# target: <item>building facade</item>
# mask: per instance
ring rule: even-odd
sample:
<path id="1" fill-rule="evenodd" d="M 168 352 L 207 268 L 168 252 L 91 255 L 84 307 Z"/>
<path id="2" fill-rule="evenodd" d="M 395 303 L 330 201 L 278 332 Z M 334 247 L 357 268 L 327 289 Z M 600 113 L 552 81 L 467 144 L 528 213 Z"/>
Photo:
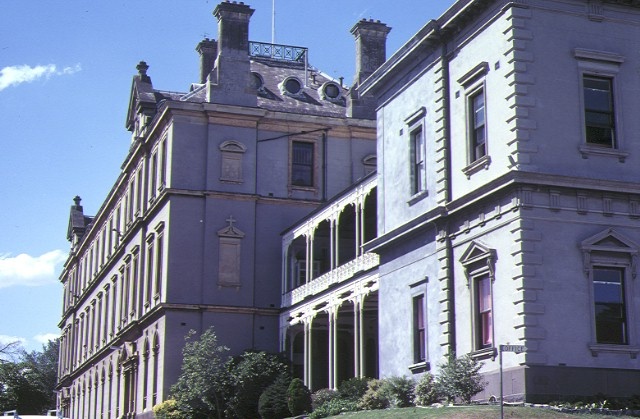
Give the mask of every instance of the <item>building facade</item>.
<path id="1" fill-rule="evenodd" d="M 363 84 L 360 90 L 377 98 L 378 168 L 377 191 L 377 237 L 364 245 L 365 250 L 378 254 L 379 366 L 381 376 L 418 374 L 428 369 L 436 373 L 447 353 L 468 354 L 484 362 L 482 370 L 488 385 L 480 400 L 499 395 L 499 345 L 525 345 L 526 353 L 503 352 L 505 393 L 509 400 L 545 401 L 575 396 L 607 395 L 627 398 L 640 392 L 640 322 L 640 288 L 637 282 L 637 260 L 640 242 L 638 168 L 640 148 L 637 113 L 640 108 L 639 77 L 640 8 L 636 2 L 611 1 L 499 0 L 459 0 L 437 20 L 430 21 Z"/>
<path id="2" fill-rule="evenodd" d="M 420 376 L 428 370 L 435 374 L 449 353 L 470 354 L 482 362 L 487 387 L 477 398 L 484 400 L 500 395 L 499 356 L 503 355 L 505 398 L 534 402 L 598 394 L 625 398 L 640 393 L 640 287 L 637 283 L 637 260 L 640 249 L 640 209 L 638 120 L 640 5 L 620 0 L 458 0 L 440 18 L 430 21 L 385 62 L 385 40 L 390 28 L 380 22 L 363 20 L 351 28 L 356 40 L 356 78 L 350 90 L 308 65 L 306 49 L 248 42 L 250 8 L 242 3 L 221 3 L 214 12 L 219 24 L 218 40 L 200 42 L 201 78 L 186 94 L 156 90 L 142 61 L 133 80 L 127 123 L 133 139 L 122 173 L 95 217 L 84 215 L 79 197 L 72 206 L 68 234 L 73 247 L 61 278 L 65 288 L 59 387 L 65 417 L 149 417 L 152 405 L 164 400 L 179 373 L 183 338 L 190 328 L 201 332 L 211 325 L 234 354 L 250 348 L 285 352 L 310 389 L 334 388 L 350 377 Z M 525 345 L 525 353 L 500 352 L 500 345 Z"/>
<path id="3" fill-rule="evenodd" d="M 421 376 L 426 370 L 436 374 L 449 353 L 468 354 L 480 361 L 487 388 L 476 397 L 484 401 L 500 395 L 499 357 L 504 357 L 504 393 L 507 400 L 537 402 L 605 394 L 611 397 L 629 397 L 640 393 L 640 322 L 640 290 L 636 281 L 640 235 L 639 184 L 640 142 L 635 112 L 640 109 L 639 76 L 640 6 L 620 1 L 490 0 L 458 0 L 439 19 L 430 21 L 359 87 L 361 92 L 377 98 L 377 178 L 360 183 L 296 225 L 283 238 L 283 285 L 285 289 L 281 319 L 281 348 L 289 353 L 310 388 L 334 387 L 351 376 Z M 372 209 L 361 203 L 376 188 L 375 237 L 367 236 Z M 302 260 L 315 268 L 301 274 L 293 268 Z M 501 351 L 501 344 L 527 348 L 523 353 Z M 343 260 L 345 237 L 356 237 Z M 368 344 L 375 346 L 373 358 L 367 355 Z M 354 223 L 343 215 L 355 211 Z"/>
<path id="4" fill-rule="evenodd" d="M 237 355 L 249 349 L 277 352 L 281 293 L 281 232 L 375 168 L 375 116 L 372 99 L 358 93 L 357 84 L 349 89 L 310 65 L 306 48 L 249 42 L 249 22 L 253 9 L 243 3 L 222 2 L 213 10 L 218 22 L 218 41 L 205 39 L 196 47 L 200 57 L 201 79 L 186 92 L 166 92 L 153 87 L 146 62 L 139 62 L 132 84 L 126 127 L 132 134 L 131 146 L 116 182 L 95 216 L 86 216 L 78 196 L 71 208 L 68 235 L 72 249 L 61 276 L 64 292 L 59 371 L 59 402 L 65 417 L 80 418 L 152 417 L 151 407 L 166 399 L 180 372 L 185 335 L 192 329 L 199 333 L 214 325 L 218 338 Z M 362 80 L 384 61 L 384 52 L 359 47 L 384 41 L 388 28 L 375 22 L 362 21 L 353 28 L 358 53 L 371 55 L 356 57 Z"/>

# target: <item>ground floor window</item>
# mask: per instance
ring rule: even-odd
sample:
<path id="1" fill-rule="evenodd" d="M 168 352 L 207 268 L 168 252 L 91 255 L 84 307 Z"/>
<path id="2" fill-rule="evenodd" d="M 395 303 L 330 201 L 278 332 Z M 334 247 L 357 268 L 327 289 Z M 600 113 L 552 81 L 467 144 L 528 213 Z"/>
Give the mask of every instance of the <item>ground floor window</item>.
<path id="1" fill-rule="evenodd" d="M 596 343 L 619 344 L 628 344 L 624 284 L 624 268 L 594 267 L 593 272 L 593 285 L 595 316 Z"/>

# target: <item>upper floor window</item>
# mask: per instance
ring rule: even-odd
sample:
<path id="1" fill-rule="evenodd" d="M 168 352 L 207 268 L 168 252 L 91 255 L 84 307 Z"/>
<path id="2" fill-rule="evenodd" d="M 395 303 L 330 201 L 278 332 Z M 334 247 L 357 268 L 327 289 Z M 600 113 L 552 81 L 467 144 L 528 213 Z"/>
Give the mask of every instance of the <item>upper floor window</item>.
<path id="1" fill-rule="evenodd" d="M 585 75 L 583 77 L 583 87 L 585 119 L 586 143 L 604 147 L 616 148 L 615 121 L 613 94 L 613 79 L 606 77 L 600 77 Z"/>
<path id="2" fill-rule="evenodd" d="M 221 158 L 220 173 L 220 180 L 225 182 L 236 183 L 243 183 L 243 158 L 246 148 L 242 143 L 235 141 L 226 141 L 220 145 Z"/>
<path id="3" fill-rule="evenodd" d="M 310 187 L 314 186 L 314 144 L 309 142 L 293 141 L 292 143 L 291 166 L 291 184 L 294 186 Z"/>
<path id="4" fill-rule="evenodd" d="M 464 93 L 467 133 L 467 166 L 463 168 L 463 172 L 468 178 L 474 173 L 483 168 L 487 169 L 491 161 L 488 147 L 487 98 L 485 81 L 489 68 L 488 62 L 481 62 L 461 77 L 458 81 L 463 88 Z M 459 97 L 458 92 L 455 97 Z"/>
<path id="5" fill-rule="evenodd" d="M 616 93 L 616 78 L 625 57 L 614 53 L 576 48 L 574 52 L 579 73 L 580 93 L 582 119 L 583 140 L 579 148 L 583 158 L 588 158 L 590 154 L 615 157 L 624 162 L 628 153 L 622 150 L 622 131 L 621 127 L 622 119 L 620 115 L 619 97 Z"/>
<path id="6" fill-rule="evenodd" d="M 478 160 L 487 155 L 486 130 L 485 94 L 484 89 L 481 88 L 469 97 L 469 115 L 470 119 L 469 123 L 470 127 L 470 161 L 473 162 Z"/>
<path id="7" fill-rule="evenodd" d="M 426 190 L 426 155 L 424 133 L 422 126 L 420 125 L 410 132 L 412 169 L 411 171 L 412 183 L 412 192 L 414 195 Z"/>

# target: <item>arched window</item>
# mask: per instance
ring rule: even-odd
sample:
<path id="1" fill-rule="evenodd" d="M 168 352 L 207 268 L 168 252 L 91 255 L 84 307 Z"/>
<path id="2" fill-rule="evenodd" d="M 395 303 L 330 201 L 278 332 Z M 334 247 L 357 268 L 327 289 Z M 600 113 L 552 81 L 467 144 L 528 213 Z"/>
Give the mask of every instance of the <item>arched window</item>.
<path id="1" fill-rule="evenodd" d="M 220 171 L 220 180 L 224 182 L 239 183 L 243 183 L 243 157 L 246 151 L 246 147 L 240 142 L 230 140 L 223 142 L 220 146 L 221 158 Z"/>

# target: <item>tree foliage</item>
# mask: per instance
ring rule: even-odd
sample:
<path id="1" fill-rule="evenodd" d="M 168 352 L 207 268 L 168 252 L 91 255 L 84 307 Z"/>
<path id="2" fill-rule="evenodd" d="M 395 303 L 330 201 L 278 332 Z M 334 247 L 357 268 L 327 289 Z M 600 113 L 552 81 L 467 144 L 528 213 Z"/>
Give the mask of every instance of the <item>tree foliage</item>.
<path id="1" fill-rule="evenodd" d="M 486 384 L 483 380 L 479 372 L 482 365 L 468 354 L 461 357 L 456 358 L 455 354 L 449 354 L 447 362 L 439 365 L 440 369 L 439 375 L 437 380 L 439 393 L 446 397 L 451 402 L 458 398 L 462 399 L 466 403 L 470 403 L 473 396 L 483 390 Z"/>
<path id="2" fill-rule="evenodd" d="M 426 372 L 421 378 L 416 385 L 414 392 L 415 392 L 415 401 L 417 405 L 422 406 L 428 406 L 439 401 L 441 397 L 439 393 L 437 383 L 434 377 L 430 372 Z"/>
<path id="3" fill-rule="evenodd" d="M 59 345 L 58 339 L 50 341 L 44 345 L 42 352 L 35 351 L 27 352 L 21 349 L 17 351 L 14 345 L 3 349 L 14 351 L 15 356 L 13 362 L 6 359 L 0 363 L 0 411 L 16 410 L 21 414 L 42 414 L 56 406 L 55 388 L 57 379 L 57 372 Z"/>
<path id="4" fill-rule="evenodd" d="M 176 384 L 172 386 L 171 393 L 177 404 L 177 408 L 182 414 L 182 418 L 222 418 L 226 407 L 225 401 L 228 391 L 229 375 L 226 366 L 228 348 L 219 344 L 213 328 L 210 328 L 196 338 L 196 332 L 192 330 L 185 336 L 186 343 L 183 349 L 183 361 L 181 373 Z"/>
<path id="5" fill-rule="evenodd" d="M 311 391 L 306 387 L 301 379 L 297 378 L 291 380 L 291 382 L 288 387 L 286 395 L 289 412 L 294 416 L 297 416 L 302 414 L 311 412 L 312 406 Z"/>
<path id="6" fill-rule="evenodd" d="M 265 419 L 279 419 L 289 417 L 290 413 L 288 405 L 287 394 L 290 382 L 290 378 L 288 374 L 284 373 L 278 376 L 275 381 L 264 390 L 259 399 L 258 408 L 260 418 Z"/>
<path id="7" fill-rule="evenodd" d="M 283 373 L 289 375 L 289 369 L 286 360 L 280 356 L 263 352 L 258 352 L 248 351 L 235 359 L 228 364 L 228 370 L 231 376 L 232 394 L 228 401 L 228 416 L 235 417 L 242 419 L 254 419 L 259 416 L 258 405 L 260 396 L 265 389 L 274 382 L 279 375 Z"/>

